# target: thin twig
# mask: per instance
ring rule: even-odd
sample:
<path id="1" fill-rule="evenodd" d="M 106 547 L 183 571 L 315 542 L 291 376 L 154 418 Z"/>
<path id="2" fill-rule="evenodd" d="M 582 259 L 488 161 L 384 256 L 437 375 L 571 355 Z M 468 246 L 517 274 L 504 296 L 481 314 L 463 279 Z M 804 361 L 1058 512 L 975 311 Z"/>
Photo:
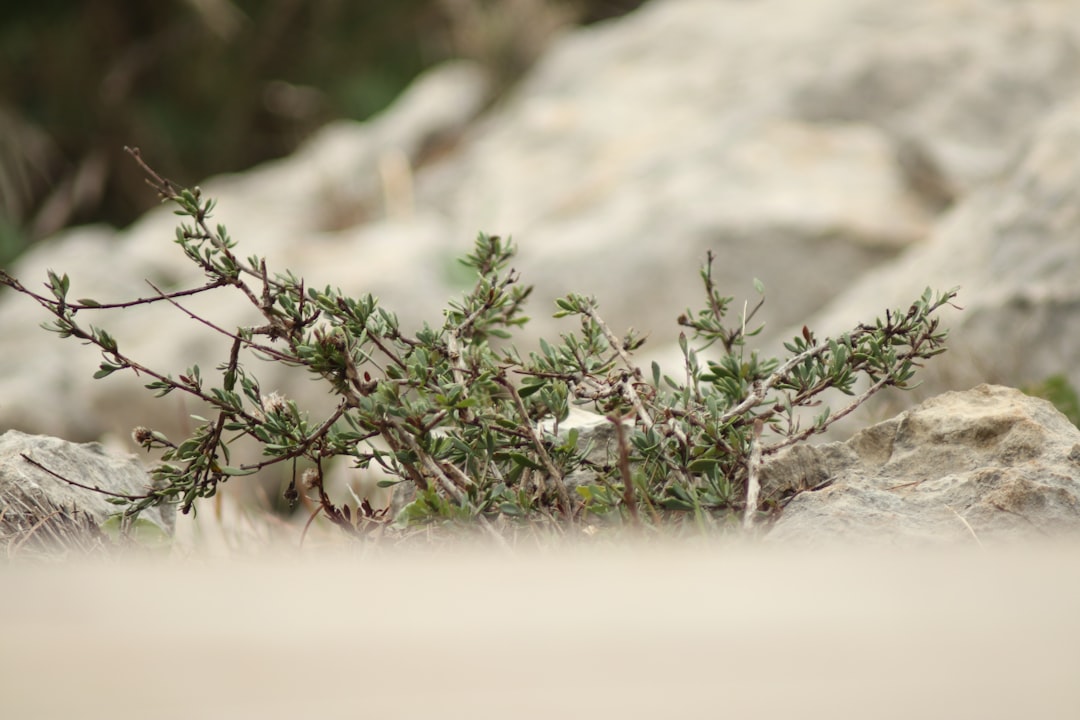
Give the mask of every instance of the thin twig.
<path id="1" fill-rule="evenodd" d="M 718 418 L 718 425 L 723 425 L 735 418 L 745 415 L 764 400 L 770 389 L 777 383 L 786 378 L 792 369 L 801 363 L 822 353 L 829 349 L 828 344 L 823 343 L 812 347 L 788 360 L 763 381 L 756 381 L 750 394 L 739 403 Z"/>
<path id="2" fill-rule="evenodd" d="M 790 436 L 782 441 L 768 446 L 763 450 L 765 454 L 773 454 L 784 448 L 802 441 L 814 434 L 819 434 L 832 425 L 855 410 L 863 404 L 871 397 L 885 387 L 890 385 L 894 382 L 889 372 L 837 413 L 832 413 L 821 426 L 812 427 Z M 910 353 L 901 357 L 901 361 L 905 359 L 910 359 Z"/>
<path id="3" fill-rule="evenodd" d="M 549 474 L 556 487 L 556 492 L 565 515 L 569 517 L 572 511 L 568 492 L 562 474 L 554 464 L 544 445 L 543 440 L 529 415 L 522 399 L 516 388 L 504 376 L 500 375 L 494 378 L 510 395 L 522 420 L 524 428 L 528 434 L 533 446 Z"/>
<path id="4" fill-rule="evenodd" d="M 610 345 L 623 362 L 625 366 L 633 372 L 637 373 L 639 370 L 623 347 L 622 341 L 617 338 L 597 312 L 595 305 L 592 301 L 587 301 L 581 305 L 583 314 L 584 314 L 595 322 Z"/>
<path id="5" fill-rule="evenodd" d="M 140 149 L 137 147 L 131 147 L 125 146 L 124 151 L 128 153 L 136 162 L 140 167 L 150 178 L 146 182 L 160 194 L 163 199 L 172 199 L 178 196 L 175 185 L 152 169 L 142 158 Z"/>
<path id="6" fill-rule="evenodd" d="M 760 440 L 764 425 L 762 420 L 759 418 L 754 421 L 750 442 L 751 448 L 747 463 L 747 498 L 744 512 L 743 525 L 744 529 L 750 529 L 753 524 L 754 517 L 757 511 L 758 501 L 760 491 L 759 470 L 761 465 L 762 451 Z"/>
<path id="7" fill-rule="evenodd" d="M 428 453 L 421 448 L 412 434 L 395 423 L 395 425 L 404 441 L 417 456 L 426 469 L 432 474 L 439 483 L 443 490 L 463 508 L 468 507 L 467 499 Z M 505 549 L 510 549 L 505 538 L 498 532 L 482 514 L 476 514 L 476 518 L 483 529 Z"/>
<path id="8" fill-rule="evenodd" d="M 945 507 L 955 515 L 965 527 L 979 546 L 981 548 L 985 549 L 981 541 L 968 521 L 963 516 L 950 506 L 946 504 Z"/>
<path id="9" fill-rule="evenodd" d="M 323 508 L 322 504 L 318 504 L 313 512 L 309 517 L 304 526 L 297 546 L 302 547 L 304 543 L 308 530 L 320 512 L 322 512 Z"/>
<path id="10" fill-rule="evenodd" d="M 623 395 L 629 400 L 636 414 L 646 429 L 650 429 L 654 427 L 654 423 L 650 414 L 646 409 L 633 383 L 629 378 L 624 376 L 620 383 Z"/>
<path id="11" fill-rule="evenodd" d="M 921 484 L 927 480 L 925 479 L 921 479 L 919 480 L 913 481 L 895 485 L 885 488 L 886 491 L 892 491 L 909 487 L 917 486 Z"/>
<path id="12" fill-rule="evenodd" d="M 148 176 L 147 184 L 158 192 L 162 199 L 177 202 L 182 200 L 181 193 L 173 183 L 156 172 L 143 160 L 138 147 L 124 147 L 125 151 L 131 156 Z M 222 240 L 207 227 L 205 209 L 200 207 L 198 212 L 191 215 L 203 238 L 209 240 L 216 249 L 223 254 L 238 271 L 260 279 L 260 275 L 257 268 L 249 268 L 240 262 Z M 238 277 L 227 277 L 211 264 L 196 255 L 192 259 L 209 272 L 220 275 L 223 281 L 241 290 L 255 307 L 261 307 L 258 298 L 248 286 Z M 272 282 L 274 288 L 281 288 L 280 284 Z M 194 193 L 197 200 L 199 192 L 197 186 Z"/>
<path id="13" fill-rule="evenodd" d="M 20 455 L 25 461 L 47 473 L 51 476 L 63 482 L 76 487 L 101 494 L 130 501 L 136 501 L 148 498 L 150 494 L 138 495 L 134 495 L 118 493 L 110 491 L 94 486 L 86 485 L 69 479 L 59 474 L 32 458 L 27 453 L 20 453 Z"/>
<path id="14" fill-rule="evenodd" d="M 475 323 L 482 315 L 493 307 L 492 303 L 494 299 L 500 297 L 503 291 L 519 279 L 512 269 L 503 280 L 494 287 L 486 300 L 463 320 L 455 326 L 447 328 L 447 354 L 451 364 L 451 371 L 456 382 L 460 387 L 463 399 L 468 399 L 469 395 L 467 378 L 468 370 L 465 364 L 460 343 L 462 337 Z M 470 408 L 465 408 L 462 414 L 463 421 L 470 422 L 475 415 Z"/>
<path id="15" fill-rule="evenodd" d="M 605 338 L 625 365 L 634 380 L 641 380 L 641 371 L 623 347 L 622 343 L 614 334 L 596 310 L 594 304 L 590 302 L 583 305 L 583 311 L 600 329 Z M 637 415 L 646 429 L 651 429 L 654 425 L 653 419 L 644 406 L 639 395 L 629 377 L 624 376 L 619 384 L 622 390 L 622 394 L 629 400 Z"/>
<path id="16" fill-rule="evenodd" d="M 13 544 L 8 555 L 13 557 L 26 542 L 48 521 L 54 517 L 62 514 L 60 510 L 56 510 L 39 519 L 35 524 L 24 533 L 22 538 L 17 542 Z"/>
<path id="17" fill-rule="evenodd" d="M 289 362 L 296 362 L 297 359 L 271 347 L 256 343 L 237 334 L 229 331 L 200 316 L 184 307 L 162 291 L 150 280 L 146 280 L 147 284 L 157 292 L 161 298 L 167 301 L 192 319 L 208 327 L 222 335 L 241 342 L 251 350 L 262 353 L 274 359 Z"/>
<path id="18" fill-rule="evenodd" d="M 625 431 L 621 418 L 609 415 L 606 419 L 615 426 L 618 449 L 618 468 L 623 484 L 623 500 L 630 513 L 633 525 L 640 526 L 640 521 L 634 484 L 629 461 L 629 456 Z"/>

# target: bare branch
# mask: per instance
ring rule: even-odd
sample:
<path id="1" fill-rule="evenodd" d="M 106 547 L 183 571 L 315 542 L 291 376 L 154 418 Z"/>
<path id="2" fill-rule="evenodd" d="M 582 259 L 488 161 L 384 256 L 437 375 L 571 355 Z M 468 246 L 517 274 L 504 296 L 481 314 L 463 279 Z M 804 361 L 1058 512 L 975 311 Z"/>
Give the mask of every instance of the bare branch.
<path id="1" fill-rule="evenodd" d="M 91 486 L 77 482 L 57 473 L 31 457 L 25 453 L 20 453 L 20 456 L 28 463 L 45 472 L 56 479 L 72 486 L 105 495 L 130 501 L 136 501 L 148 498 L 150 494 L 137 495 L 118 493 L 106 490 L 96 486 Z"/>

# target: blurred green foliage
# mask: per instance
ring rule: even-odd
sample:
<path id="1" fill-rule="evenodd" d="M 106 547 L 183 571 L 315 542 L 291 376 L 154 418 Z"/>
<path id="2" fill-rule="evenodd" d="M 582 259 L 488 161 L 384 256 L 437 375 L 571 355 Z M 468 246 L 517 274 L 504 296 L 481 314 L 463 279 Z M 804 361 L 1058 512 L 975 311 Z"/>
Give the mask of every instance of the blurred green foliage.
<path id="1" fill-rule="evenodd" d="M 1022 391 L 1029 395 L 1041 398 L 1049 401 L 1076 426 L 1080 427 L 1080 397 L 1065 375 L 1058 374 L 1046 378 L 1040 383 L 1023 387 Z"/>
<path id="2" fill-rule="evenodd" d="M 35 201 L 70 184 L 67 201 L 58 198 L 52 217 L 41 216 L 27 230 L 37 236 L 72 221 L 97 219 L 124 225 L 147 207 L 141 176 L 124 163 L 123 145 L 137 145 L 180 178 L 194 180 L 287 153 L 304 137 L 331 117 L 364 118 L 382 107 L 425 66 L 442 58 L 440 53 L 420 39 L 436 19 L 427 0 L 398 0 L 394 3 L 183 0 L 150 3 L 128 0 L 100 0 L 78 3 L 52 1 L 5 5 L 0 22 L 0 97 L 9 126 L 3 154 L 11 189 L 22 187 L 20 207 L 5 207 L 7 214 L 25 218 L 46 207 Z"/>
<path id="3" fill-rule="evenodd" d="M 468 57 L 489 63 L 504 80 L 523 71 L 554 29 L 569 22 L 589 22 L 624 13 L 640 4 L 642 0 L 397 0 L 390 2 L 335 0 L 84 0 L 0 4 L 0 264 L 5 264 L 27 243 L 71 224 L 102 221 L 125 226 L 154 202 L 146 192 L 141 175 L 121 151 L 125 145 L 137 146 L 179 182 L 192 183 L 219 172 L 242 170 L 261 161 L 289 153 L 314 130 L 333 118 L 363 119 L 383 108 L 422 70 L 450 57 Z"/>

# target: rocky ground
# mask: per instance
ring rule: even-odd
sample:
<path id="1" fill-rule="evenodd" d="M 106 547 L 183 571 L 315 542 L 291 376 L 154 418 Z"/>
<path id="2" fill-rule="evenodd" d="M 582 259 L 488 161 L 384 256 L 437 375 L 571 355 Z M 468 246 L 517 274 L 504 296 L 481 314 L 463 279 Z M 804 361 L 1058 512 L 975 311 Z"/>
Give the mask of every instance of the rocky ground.
<path id="1" fill-rule="evenodd" d="M 290 717 L 335 714 L 550 717 L 555 714 L 638 717 L 1072 717 L 1078 715 L 1075 536 L 1080 516 L 1080 431 L 1050 405 L 1012 389 L 1059 373 L 1080 386 L 1080 243 L 1080 13 L 1061 1 L 656 0 L 623 19 L 565 34 L 515 90 L 491 103 L 486 77 L 472 64 L 450 64 L 428 73 L 382 115 L 365 124 L 340 122 L 323 130 L 294 156 L 239 175 L 199 181 L 242 250 L 322 284 L 377 294 L 408 323 L 439 322 L 444 302 L 464 288 L 452 262 L 480 231 L 513 235 L 520 245 L 519 270 L 538 290 L 525 345 L 560 328 L 545 309 L 568 290 L 596 295 L 610 324 L 652 333 L 646 356 L 671 364 L 676 315 L 698 301 L 697 268 L 708 249 L 718 253 L 718 280 L 741 304 L 760 277 L 767 291 L 762 348 L 773 350 L 805 323 L 822 334 L 841 332 L 934 288 L 960 287 L 960 311 L 950 311 L 951 351 L 930 363 L 918 392 L 892 394 L 853 418 L 834 441 L 781 454 L 763 470 L 764 495 L 786 509 L 761 546 L 606 547 L 514 556 L 348 555 L 317 535 L 268 562 L 214 564 L 267 542 L 266 526 L 229 505 L 205 508 L 203 526 L 178 518 L 173 552 L 67 567 L 9 563 L 0 569 L 0 709 L 18 718 L 107 713 L 115 717 Z M 87 484 L 112 483 L 136 466 L 123 455 L 133 425 L 180 433 L 192 408 L 151 398 L 134 377 L 91 381 L 97 353 L 39 330 L 44 317 L 24 297 L 0 295 L 0 430 L 8 462 L 0 462 L 0 540 L 59 537 L 102 521 L 109 508 L 71 500 L 72 489 L 22 458 L 27 453 L 49 467 L 96 468 Z M 171 242 L 175 217 L 163 208 L 123 231 L 77 227 L 42 244 L 10 270 L 30 285 L 52 269 L 72 275 L 72 297 L 120 300 L 198 280 Z M 173 373 L 221 362 L 226 348 L 203 327 L 167 310 L 118 312 L 103 320 L 131 356 Z M 252 320 L 242 301 L 190 302 L 225 327 Z M 310 384 L 267 366 L 262 383 L 316 405 Z M 167 537 L 174 519 L 162 514 L 152 524 Z M 47 502 L 24 488 L 67 492 Z"/>
<path id="2" fill-rule="evenodd" d="M 464 289 L 453 263 L 478 230 L 515 236 L 521 248 L 517 266 L 538 291 L 523 346 L 561 329 L 546 310 L 554 297 L 570 291 L 595 294 L 610 325 L 651 333 L 643 356 L 673 366 L 676 315 L 700 298 L 696 272 L 707 250 L 717 253 L 717 282 L 740 302 L 754 298 L 753 278 L 765 284 L 763 349 L 774 352 L 805 323 L 822 334 L 838 333 L 909 303 L 925 288 L 960 287 L 959 310 L 948 311 L 951 351 L 931 361 L 914 393 L 890 393 L 854 416 L 829 439 L 841 440 L 877 422 L 902 423 L 904 408 L 948 390 L 966 391 L 984 381 L 1017 387 L 1059 374 L 1080 384 L 1077 271 L 1080 264 L 1080 166 L 1073 151 L 1080 139 L 1080 14 L 1058 2 L 887 3 L 881 0 L 767 1 L 657 0 L 625 18 L 565 34 L 514 91 L 492 102 L 485 76 L 468 63 L 446 64 L 422 78 L 382 115 L 365 124 L 341 122 L 326 128 L 289 159 L 201 183 L 244 254 L 266 255 L 271 268 L 292 269 L 311 283 L 376 294 L 407 323 L 438 322 L 445 302 Z M 97 355 L 40 330 L 41 314 L 25 297 L 0 296 L 0 320 L 8 350 L 0 359 L 0 428 L 83 441 L 105 439 L 122 451 L 135 424 L 182 434 L 194 409 L 173 398 L 157 400 L 131 375 L 92 381 Z M 12 270 L 31 285 L 49 268 L 72 275 L 72 295 L 107 302 L 149 294 L 146 279 L 170 289 L 198 279 L 171 241 L 175 217 L 163 208 L 124 231 L 79 227 L 43 243 Z M 224 358 L 227 343 L 171 308 L 117 311 L 95 323 L 113 331 L 128 354 L 155 368 L 177 373 L 196 363 L 210 369 Z M 996 390 L 1001 412 L 1033 416 L 1048 450 L 1031 461 L 1060 464 L 1026 470 L 1012 457 L 1007 472 L 1073 477 L 1060 420 Z M 325 394 L 281 368 L 263 366 L 261 381 L 314 408 L 326 402 Z M 250 307 L 219 297 L 184 303 L 228 328 L 252 321 Z M 941 467 L 939 476 L 1005 466 L 992 454 Z M 814 460 L 817 475 L 866 475 L 830 457 Z M 979 425 L 966 409 L 973 391 L 943 416 Z M 917 436 L 911 457 L 932 457 L 933 434 Z M 1054 496 L 1053 512 L 1075 516 L 1076 500 Z M 964 433 L 945 433 L 950 456 L 963 452 Z M 964 537 L 970 517 L 940 520 Z M 805 498 L 838 497 L 844 482 Z M 789 513 L 812 501 L 796 499 Z"/>
<path id="3" fill-rule="evenodd" d="M 925 287 L 960 287 L 963 311 L 949 315 L 953 352 L 932 364 L 920 396 L 895 396 L 871 419 L 882 419 L 933 393 L 988 382 L 1017 386 L 1061 372 L 1080 384 L 1076 343 L 1077 187 L 1075 95 L 1080 88 L 1080 17 L 1066 4 L 1044 0 L 1023 3 L 854 0 L 734 2 L 659 0 L 620 20 L 566 33 L 512 93 L 489 106 L 486 79 L 474 65 L 454 64 L 432 70 L 382 115 L 365 124 L 342 122 L 326 128 L 293 156 L 240 175 L 210 179 L 184 178 L 220 200 L 218 214 L 244 252 L 266 255 L 271 268 L 290 268 L 315 283 L 374 293 L 408 322 L 439 322 L 445 301 L 463 289 L 452 259 L 468 249 L 477 231 L 515 236 L 520 246 L 519 270 L 538 288 L 524 345 L 561 327 L 549 317 L 552 298 L 570 291 L 596 295 L 611 325 L 652 333 L 646 352 L 670 365 L 678 313 L 700 299 L 697 269 L 707 249 L 717 253 L 718 281 L 737 301 L 754 298 L 753 277 L 766 285 L 764 348 L 773 349 L 805 323 L 824 332 L 838 332 L 913 300 Z M 135 423 L 176 430 L 190 409 L 151 399 L 134 377 L 91 382 L 98 358 L 40 331 L 36 309 L 10 294 L 0 299 L 0 321 L 9 350 L 0 359 L 0 426 L 82 440 L 127 436 Z M 109 301 L 147 294 L 146 278 L 170 288 L 198 278 L 171 242 L 175 217 L 163 208 L 121 233 L 98 227 L 74 229 L 43 244 L 13 270 L 33 283 L 49 268 L 72 274 L 74 296 Z M 222 359 L 223 346 L 201 326 L 166 308 L 160 313 L 123 312 L 104 320 L 132 355 L 177 372 L 196 362 L 210 368 Z M 243 303 L 216 299 L 190 304 L 227 326 L 251 321 Z M 264 382 L 316 404 L 308 383 L 267 368 Z"/>

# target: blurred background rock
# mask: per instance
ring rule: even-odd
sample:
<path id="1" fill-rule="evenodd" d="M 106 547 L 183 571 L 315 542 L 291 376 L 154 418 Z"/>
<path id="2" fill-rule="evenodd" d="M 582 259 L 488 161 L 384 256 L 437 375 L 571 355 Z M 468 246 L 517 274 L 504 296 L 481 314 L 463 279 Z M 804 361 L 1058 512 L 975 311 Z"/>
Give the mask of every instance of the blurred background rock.
<path id="1" fill-rule="evenodd" d="M 314 131 L 335 118 L 363 120 L 387 106 L 420 72 L 446 59 L 465 58 L 484 63 L 502 90 L 514 83 L 560 29 L 621 15 L 639 6 L 643 0 L 397 0 L 391 3 L 338 0 L 172 0 L 150 3 L 137 0 L 41 1 L 0 6 L 0 264 L 6 264 L 31 243 L 70 225 L 102 222 L 124 227 L 156 203 L 138 171 L 121 152 L 124 145 L 136 145 L 180 182 L 194 183 L 211 175 L 242 170 L 266 160 L 287 155 Z"/>
<path id="2" fill-rule="evenodd" d="M 944 314 L 952 349 L 929 365 L 919 390 L 884 394 L 838 433 L 883 420 L 933 394 L 988 382 L 1025 388 L 1057 377 L 1064 387 L 1080 387 L 1080 155 L 1080 11 L 1058 0 L 945 2 L 934 0 L 653 0 L 629 11 L 637 2 L 418 0 L 377 12 L 342 2 L 251 4 L 177 0 L 152 9 L 103 2 L 73 10 L 55 2 L 8 13 L 2 24 L 4 122 L 20 129 L 0 134 L 9 247 L 49 235 L 3 268 L 36 287 L 49 269 L 72 274 L 72 297 L 114 302 L 147 294 L 146 278 L 171 291 L 202 281 L 171 242 L 177 218 L 156 201 L 121 147 L 137 144 L 154 167 L 180 184 L 200 184 L 245 257 L 253 253 L 318 285 L 376 296 L 410 328 L 437 321 L 446 302 L 469 286 L 455 263 L 478 231 L 513 236 L 520 249 L 514 267 L 537 288 L 519 348 L 570 329 L 551 317 L 553 299 L 570 291 L 595 295 L 610 326 L 650 335 L 641 359 L 683 374 L 676 316 L 702 300 L 697 268 L 708 250 L 718 258 L 713 279 L 738 309 L 755 300 L 754 277 L 767 288 L 758 347 L 772 354 L 806 325 L 824 337 L 909 304 L 926 288 L 960 287 L 963 310 Z M 156 399 L 132 373 L 92 381 L 100 353 L 61 342 L 38 327 L 45 318 L 26 297 L 0 294 L 0 427 L 82 441 L 126 438 L 137 423 L 177 437 L 190 432 L 193 407 L 182 398 Z M 164 373 L 216 367 L 229 343 L 169 307 L 95 314 L 130 356 Z M 276 363 L 253 362 L 262 387 L 295 399 L 316 416 L 332 400 L 322 387 Z M 217 294 L 186 299 L 185 308 L 228 328 L 261 321 L 244 298 Z M 61 127 L 84 140 L 65 141 Z"/>

